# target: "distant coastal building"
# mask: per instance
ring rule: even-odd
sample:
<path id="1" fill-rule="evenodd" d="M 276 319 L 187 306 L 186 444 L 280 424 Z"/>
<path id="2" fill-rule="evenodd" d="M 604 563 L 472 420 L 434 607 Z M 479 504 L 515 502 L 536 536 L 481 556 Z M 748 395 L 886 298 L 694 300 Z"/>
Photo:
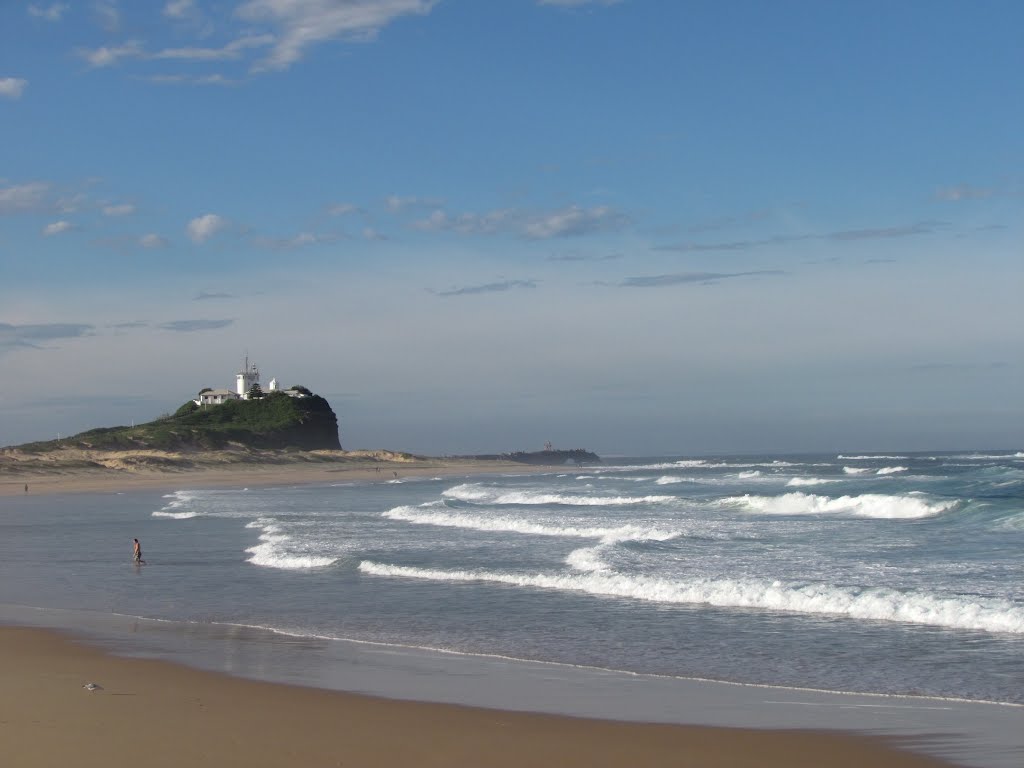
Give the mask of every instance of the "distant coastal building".
<path id="1" fill-rule="evenodd" d="M 200 390 L 197 397 L 193 402 L 200 406 L 221 404 L 230 400 L 248 400 L 255 387 L 260 389 L 260 372 L 255 363 L 250 363 L 247 355 L 243 367 L 236 375 L 236 390 L 207 388 Z M 295 387 L 281 390 L 275 377 L 269 384 L 268 392 L 280 392 L 293 398 L 302 398 L 310 396 L 310 392 L 304 387 Z"/>

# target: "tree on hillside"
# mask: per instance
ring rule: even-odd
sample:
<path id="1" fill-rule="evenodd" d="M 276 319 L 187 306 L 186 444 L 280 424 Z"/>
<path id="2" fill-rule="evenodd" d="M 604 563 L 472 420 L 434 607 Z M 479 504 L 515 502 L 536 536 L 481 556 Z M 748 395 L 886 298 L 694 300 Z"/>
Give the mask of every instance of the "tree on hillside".
<path id="1" fill-rule="evenodd" d="M 259 384 L 255 383 L 250 389 L 247 394 L 249 399 L 261 399 L 265 396 Z"/>

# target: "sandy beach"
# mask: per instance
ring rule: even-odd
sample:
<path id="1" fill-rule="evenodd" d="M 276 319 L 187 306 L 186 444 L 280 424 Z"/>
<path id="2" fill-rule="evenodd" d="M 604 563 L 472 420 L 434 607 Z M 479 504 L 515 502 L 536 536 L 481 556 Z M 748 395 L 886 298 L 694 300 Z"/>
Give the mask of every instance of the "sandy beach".
<path id="1" fill-rule="evenodd" d="M 217 488 L 391 480 L 400 478 L 545 471 L 543 467 L 510 462 L 438 457 L 420 457 L 389 451 L 316 451 L 297 453 L 283 451 L 211 452 L 189 454 L 160 451 L 92 451 L 69 449 L 41 454 L 27 454 L 14 449 L 5 449 L 0 455 L 0 495 L 67 493 L 103 493 L 183 487 L 198 488 Z"/>
<path id="2" fill-rule="evenodd" d="M 467 708 L 449 705 L 386 700 L 359 695 L 243 680 L 155 661 L 114 657 L 46 630 L 0 627 L 0 733 L 6 764 L 26 767 L 68 764 L 89 768 L 131 761 L 153 766 L 424 766 L 723 766 L 825 766 L 924 768 L 949 764 L 894 748 L 887 743 L 854 735 L 798 731 L 765 731 L 613 722 Z M 82 686 L 91 682 L 101 687 L 91 691 Z"/>

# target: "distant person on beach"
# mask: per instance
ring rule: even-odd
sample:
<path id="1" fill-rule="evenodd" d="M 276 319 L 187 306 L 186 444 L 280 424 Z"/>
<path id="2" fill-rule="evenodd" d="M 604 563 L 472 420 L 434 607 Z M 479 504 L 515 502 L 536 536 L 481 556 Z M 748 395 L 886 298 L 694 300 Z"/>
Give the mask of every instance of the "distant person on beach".
<path id="1" fill-rule="evenodd" d="M 27 493 L 28 493 L 28 486 L 27 482 L 24 486 L 24 492 Z"/>
<path id="2" fill-rule="evenodd" d="M 140 543 L 138 539 L 134 537 L 133 542 L 133 562 L 136 564 L 141 564 L 145 562 L 142 558 L 142 552 Z"/>

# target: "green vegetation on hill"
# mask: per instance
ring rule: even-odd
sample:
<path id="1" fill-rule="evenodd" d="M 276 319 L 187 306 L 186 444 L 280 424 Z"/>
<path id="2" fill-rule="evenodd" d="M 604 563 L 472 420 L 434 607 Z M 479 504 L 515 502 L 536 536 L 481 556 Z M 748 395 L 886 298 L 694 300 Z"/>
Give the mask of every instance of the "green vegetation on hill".
<path id="1" fill-rule="evenodd" d="M 294 398 L 279 392 L 272 392 L 257 399 L 228 401 L 218 405 L 197 406 L 193 401 L 186 402 L 173 414 L 144 424 L 93 429 L 62 440 L 26 444 L 19 447 L 23 450 L 42 452 L 62 447 L 72 447 L 97 450 L 138 450 L 142 449 L 181 450 L 216 450 L 234 446 L 262 449 L 294 448 L 303 450 L 340 449 L 337 418 L 326 399 L 316 395 Z"/>

